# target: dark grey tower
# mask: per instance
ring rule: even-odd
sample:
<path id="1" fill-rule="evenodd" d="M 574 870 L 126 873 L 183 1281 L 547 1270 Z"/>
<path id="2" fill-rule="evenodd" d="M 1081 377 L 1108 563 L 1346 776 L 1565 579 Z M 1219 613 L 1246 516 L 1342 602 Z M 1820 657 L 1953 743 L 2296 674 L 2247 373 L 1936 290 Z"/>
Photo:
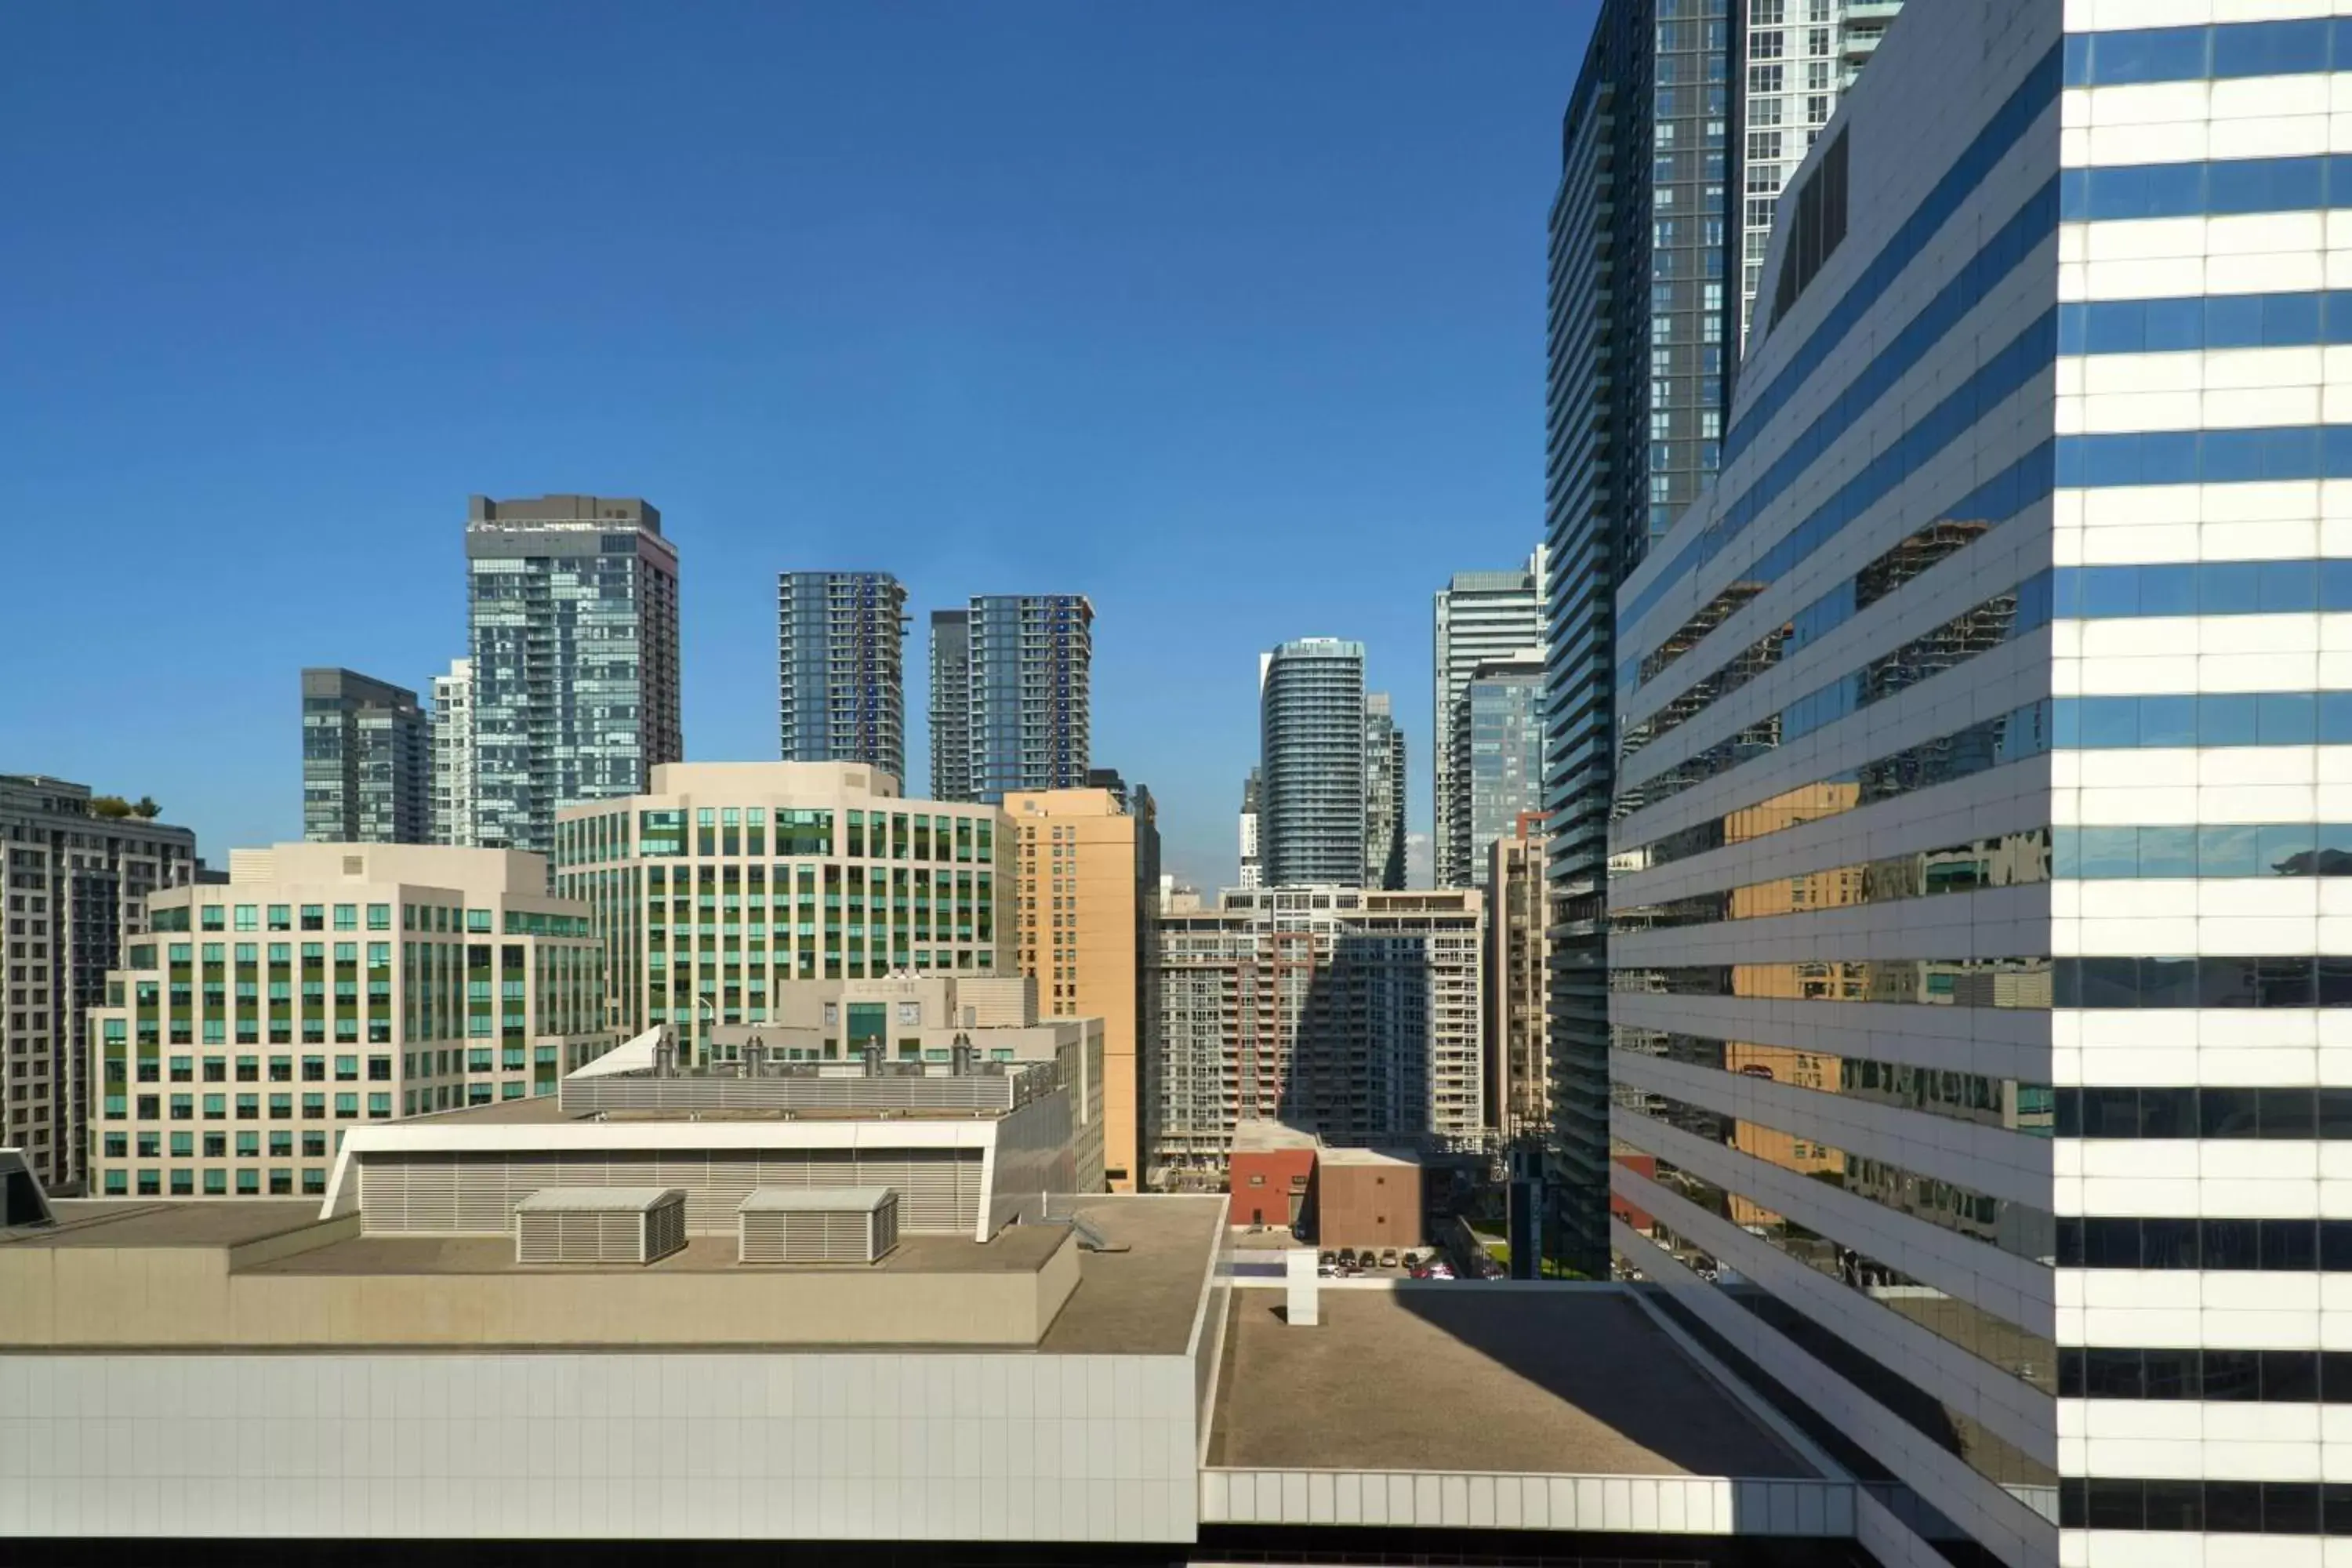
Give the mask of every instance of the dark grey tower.
<path id="1" fill-rule="evenodd" d="M 315 842 L 424 843 L 432 836 L 431 747 L 428 722 L 415 691 L 340 668 L 311 668 L 301 670 L 303 837 Z"/>

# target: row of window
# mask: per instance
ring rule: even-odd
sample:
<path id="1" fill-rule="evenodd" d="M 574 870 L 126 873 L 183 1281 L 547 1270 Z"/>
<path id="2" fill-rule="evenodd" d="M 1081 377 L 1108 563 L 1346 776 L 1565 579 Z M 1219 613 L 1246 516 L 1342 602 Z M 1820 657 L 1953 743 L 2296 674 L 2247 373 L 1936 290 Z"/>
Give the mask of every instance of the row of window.
<path id="1" fill-rule="evenodd" d="M 2058 1394 L 2067 1398 L 2231 1402 L 2352 1404 L 2352 1352 L 2279 1350 L 2065 1348 L 2058 1351 Z"/>
<path id="2" fill-rule="evenodd" d="M 2352 1087 L 2200 1088 L 2103 1087 L 2055 1090 L 2055 1132 L 2058 1137 L 2095 1139 L 2259 1139 L 2352 1141 Z"/>
<path id="3" fill-rule="evenodd" d="M 2033 885 L 2053 879 L 2173 879 L 2352 876 L 2352 824 L 2286 824 L 2047 828 L 1819 869 L 1653 903 L 1612 908 L 1609 927 L 1616 934 L 1878 904 L 2002 886 Z"/>
<path id="4" fill-rule="evenodd" d="M 1848 1338 L 1748 1279 L 1719 1270 L 1712 1285 L 1731 1302 L 1752 1315 L 1915 1430 L 1924 1439 L 1964 1463 L 1989 1480 L 2031 1504 L 2032 1495 L 2055 1488 L 2056 1472 L 1981 1425 L 1972 1411 L 1951 1405 L 1870 1354 Z M 1685 1252 L 1695 1250 L 1669 1235 L 1670 1248 Z"/>
<path id="5" fill-rule="evenodd" d="M 2096 355 L 2352 343 L 2352 290 L 2329 290 L 2258 294 L 2199 296 L 2062 304 L 2059 308 L 2059 353 L 2063 355 Z"/>
<path id="6" fill-rule="evenodd" d="M 1712 559 L 1768 510 L 1866 415 L 1879 407 L 1910 373 L 2056 228 L 2056 188 L 2045 187 L 2003 223 L 1889 342 L 1878 346 L 1843 389 L 1802 431 L 1792 436 L 1752 483 L 1721 506 L 1718 516 L 1686 550 L 1696 566 Z M 1999 399 L 1966 387 L 1913 427 L 1958 416 L 1953 404 L 1970 409 Z M 1999 385 L 2007 373 L 1996 359 L 1978 370 L 1986 385 Z M 1783 279 L 1790 277 L 1798 258 L 1783 258 Z M 1914 469 L 1925 455 L 1916 452 L 1900 471 Z M 2042 343 L 2038 333 L 2023 353 L 2031 356 Z"/>
<path id="7" fill-rule="evenodd" d="M 1880 904 L 1993 887 L 2039 884 L 2051 879 L 2050 829 L 2037 830 L 1818 869 L 1650 904 L 1612 907 L 1608 922 L 1612 934 Z"/>
<path id="8" fill-rule="evenodd" d="M 2217 748 L 2352 743 L 2352 690 L 2108 696 L 2054 699 L 2052 704 L 2054 743 L 2060 749 Z"/>
<path id="9" fill-rule="evenodd" d="M 1811 1215 L 1805 1224 L 1792 1221 L 1687 1169 L 1661 1159 L 1656 1182 L 1716 1218 L 1733 1225 L 1822 1276 L 1832 1279 L 1873 1304 L 1855 1309 L 1866 1315 L 1897 1302 L 1903 1318 L 2045 1394 L 2055 1393 L 2056 1348 L 2051 1340 L 1906 1275 L 1841 1240 L 1811 1227 L 1822 1216 Z"/>
<path id="10" fill-rule="evenodd" d="M 1972 1189 L 1885 1161 L 1843 1151 L 1806 1136 L 1646 1090 L 1642 1114 L 1692 1136 L 1725 1147 L 1827 1189 L 1840 1191 L 1882 1208 L 2032 1262 L 2046 1263 L 2052 1256 L 2056 1218 L 2051 1210 Z M 1765 1207 L 1749 1194 L 1722 1212 L 1746 1217 Z"/>
<path id="11" fill-rule="evenodd" d="M 296 906 L 206 903 L 195 906 L 196 929 L 210 931 L 230 930 L 244 932 L 261 931 L 286 932 L 297 930 Z M 190 905 L 174 905 L 153 910 L 152 929 L 159 931 L 184 932 L 190 930 Z M 327 931 L 328 905 L 299 905 L 299 930 L 307 932 Z M 355 931 L 360 929 L 360 905 L 337 904 L 332 906 L 333 931 Z M 374 902 L 365 906 L 366 930 L 381 931 L 391 930 L 391 905 Z M 475 911 L 487 923 L 488 911 Z"/>
<path id="12" fill-rule="evenodd" d="M 2269 561 L 2063 567 L 2053 572 L 2053 613 L 2058 618 L 2085 619 L 2352 611 L 2352 559 L 2289 559 Z"/>
<path id="13" fill-rule="evenodd" d="M 1931 1068 L 1858 1056 L 1832 1054 L 1808 1047 L 1720 1038 L 1616 1024 L 1609 1026 L 1612 1049 L 1793 1087 L 1826 1095 L 1926 1113 L 1943 1119 L 2047 1137 L 2053 1131 L 2054 1100 L 2052 1087 L 1946 1068 Z"/>
<path id="14" fill-rule="evenodd" d="M 1784 789 L 1760 802 L 1731 809 L 1648 842 L 1612 850 L 1612 868 L 1622 873 L 1665 865 L 1730 844 L 1750 844 L 1756 839 L 2042 754 L 2050 750 L 2051 704 L 2045 699 L 1822 778 Z M 1617 800 L 1614 816 L 1621 819 L 1650 803 L 1634 792 Z"/>
<path id="15" fill-rule="evenodd" d="M 1858 471 L 1788 532 L 1801 542 L 1793 547 L 1809 552 L 1864 515 L 2053 363 L 2056 357 L 2056 312 L 2054 305 L 2004 344 L 1986 356 L 1967 380 L 1878 446 Z M 1761 495 L 1752 510 L 1746 498 L 1684 550 L 1685 561 L 1713 541 L 1704 558 L 1711 558 L 1780 494 Z M 1637 595 L 1618 618 L 1621 634 L 1636 625 L 1656 601 L 1663 578 Z M 2039 197 L 2026 211 L 2032 212 L 2051 205 Z"/>
<path id="16" fill-rule="evenodd" d="M 2289 956 L 1937 958 L 1867 960 L 1816 959 L 1788 963 L 1666 966 L 1612 966 L 1609 972 L 1612 993 L 1800 1000 L 1830 1003 L 1911 1004 L 2021 1009 L 2290 1008 L 2352 1006 L 2352 955 Z"/>
<path id="17" fill-rule="evenodd" d="M 2066 87 L 2107 86 L 2352 70 L 2352 18 L 2319 18 L 2104 31 L 2071 35 L 2064 39 L 2063 82 Z"/>
<path id="18" fill-rule="evenodd" d="M 2059 214 L 2063 222 L 2111 221 L 2318 210 L 2339 205 L 2352 205 L 2352 153 L 2063 169 L 2059 177 Z"/>
<path id="19" fill-rule="evenodd" d="M 166 1189 L 166 1173 L 143 1168 L 132 1173 L 117 1167 L 104 1171 L 100 1186 L 107 1196 L 127 1196 L 134 1191 L 141 1196 L 164 1195 Z M 168 1172 L 169 1195 L 192 1197 L 199 1190 L 198 1173 L 183 1168 Z M 248 1168 L 235 1172 L 235 1190 L 239 1195 L 257 1196 L 264 1192 L 265 1173 Z M 294 1172 L 277 1167 L 265 1173 L 268 1195 L 292 1195 L 295 1191 Z M 218 1168 L 202 1172 L 201 1190 L 206 1196 L 226 1195 L 230 1189 L 230 1173 Z M 300 1193 L 304 1195 L 322 1195 L 326 1189 L 326 1171 L 322 1168 L 304 1168 L 300 1173 Z"/>
<path id="20" fill-rule="evenodd" d="M 2308 1272 L 2352 1272 L 2352 1219 L 2217 1219 L 2092 1216 L 2062 1218 L 2057 1222 L 2056 1265 L 2061 1268 L 2159 1270 Z"/>
<path id="21" fill-rule="evenodd" d="M 2322 425 L 2240 429 L 2135 432 L 2060 437 L 2055 443 L 2056 483 L 2062 489 L 2141 486 L 2297 481 L 2352 478 L 2352 426 Z"/>
<path id="22" fill-rule="evenodd" d="M 1653 805 L 1887 699 L 2046 626 L 2052 617 L 2053 579 L 2047 570 L 1985 601 L 1794 700 L 1777 712 L 1766 714 L 1728 737 L 1627 784 L 1619 800 Z"/>
<path id="23" fill-rule="evenodd" d="M 1671 728 L 1789 659 L 1853 617 L 2050 495 L 2053 449 L 2046 444 L 1966 496 L 1937 511 L 1936 516 L 1761 636 L 1660 709 L 1659 714 L 1628 728 L 1628 738 Z M 1791 534 L 1770 547 L 1762 559 L 1649 654 L 1624 661 L 1619 672 L 1621 696 L 1627 696 L 1671 667 L 1821 542 Z"/>
<path id="24" fill-rule="evenodd" d="M 2186 1480 L 2091 1478 L 2066 1479 L 2060 1484 L 2060 1524 L 2064 1529 L 2341 1537 L 2352 1536 L 2352 1483 Z"/>
<path id="25" fill-rule="evenodd" d="M 2053 876 L 2062 879 L 2160 879 L 2352 876 L 2352 824 L 2293 824 L 2082 827 L 2063 826 L 2050 828 Z"/>

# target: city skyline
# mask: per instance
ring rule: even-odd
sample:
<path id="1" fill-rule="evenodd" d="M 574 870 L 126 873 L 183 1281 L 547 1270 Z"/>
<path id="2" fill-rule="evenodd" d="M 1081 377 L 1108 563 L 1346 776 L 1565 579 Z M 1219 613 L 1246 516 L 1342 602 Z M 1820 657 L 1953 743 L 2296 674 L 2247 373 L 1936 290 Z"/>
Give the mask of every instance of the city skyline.
<path id="1" fill-rule="evenodd" d="M 64 241 L 26 279 L 41 312 L 3 305 L 26 353 L 73 367 L 33 397 L 0 391 L 26 458 L 0 483 L 23 515 L 44 517 L 24 563 L 41 579 L 86 574 L 103 539 L 181 590 L 101 642 L 47 605 L 30 616 L 37 640 L 78 644 L 0 723 L 10 763 L 155 799 L 209 847 L 299 837 L 299 756 L 286 692 L 302 666 L 347 666 L 424 693 L 465 647 L 462 553 L 449 524 L 468 494 L 646 496 L 681 552 L 683 730 L 691 761 L 775 755 L 774 576 L 801 565 L 866 564 L 905 581 L 917 636 L 933 610 L 1034 585 L 1086 594 L 1097 609 L 1092 755 L 1155 790 L 1174 874 L 1213 887 L 1234 878 L 1233 792 L 1257 749 L 1250 654 L 1307 626 L 1360 639 L 1408 736 L 1409 831 L 1429 831 L 1427 594 L 1458 569 L 1522 558 L 1540 526 L 1539 425 L 1525 397 L 1527 324 L 1542 308 L 1528 191 L 1547 185 L 1560 101 L 1591 7 L 1524 5 L 1460 18 L 1370 16 L 1337 34 L 1311 17 L 1069 16 L 1041 42 L 964 16 L 740 18 L 741 40 L 618 16 L 605 27 L 385 30 L 359 19 L 312 18 L 297 37 L 163 16 L 99 85 L 68 64 L 113 42 L 67 14 L 23 20 L 31 121 L 64 114 L 88 132 L 27 163 L 23 217 Z M 541 246 L 534 233 L 572 207 L 495 179 L 467 149 L 525 137 L 558 189 L 583 180 L 662 230 L 655 252 L 694 256 L 690 285 L 642 247 Z M 171 291 L 122 290 L 125 270 L 148 268 L 142 213 L 189 185 L 178 155 L 224 159 L 247 170 L 235 211 L 183 229 Z M 390 142 L 310 102 L 320 70 L 404 105 L 503 101 L 502 129 Z M 562 82 L 618 75 L 635 80 L 655 132 L 548 148 L 522 129 Z M 289 299 L 265 236 L 300 214 L 330 262 Z M 764 58 L 790 58 L 790 92 L 706 93 L 698 75 Z M 1101 125 L 1105 162 L 1039 186 L 1071 121 Z M 1206 81 L 1228 105 L 1213 133 L 1137 105 L 1189 99 Z M 836 123 L 864 151 L 812 173 L 784 153 Z M 203 595 L 271 606 L 236 637 L 208 637 Z M 945 135 L 1008 172 L 977 189 L 937 166 Z M 501 213 L 462 266 L 446 265 L 447 213 Z M 843 92 L 854 60 L 903 61 L 882 100 Z M 929 747 L 923 691 L 908 690 L 907 756 L 918 789 Z M 166 114 L 195 55 L 208 61 L 203 114 Z M 728 176 L 676 153 L 707 137 L 751 164 Z M 610 302 L 646 290 L 672 299 L 655 320 L 611 316 Z M 164 360 L 114 355 L 123 333 L 183 344 Z M 357 180 L 376 194 L 321 215 L 320 189 Z M 1389 342 L 1367 345 L 1353 325 L 1369 307 L 1391 320 Z M 87 208 L 97 180 L 117 189 L 122 219 Z M 741 214 L 738 174 L 781 192 Z M 750 263 L 734 223 L 781 241 Z M 1310 70 L 1328 89 L 1310 110 L 1288 85 Z M 365 583 L 363 600 L 317 592 L 327 580 Z M 400 245 L 352 248 L 380 227 Z"/>

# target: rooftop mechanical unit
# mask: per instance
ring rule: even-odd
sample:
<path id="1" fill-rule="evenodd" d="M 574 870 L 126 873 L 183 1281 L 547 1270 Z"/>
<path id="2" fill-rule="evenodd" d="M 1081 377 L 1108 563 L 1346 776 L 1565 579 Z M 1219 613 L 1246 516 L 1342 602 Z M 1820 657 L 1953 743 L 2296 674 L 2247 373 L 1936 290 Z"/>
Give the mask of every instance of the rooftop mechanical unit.
<path id="1" fill-rule="evenodd" d="M 684 1188 L 584 1186 L 541 1189 L 523 1197 L 515 1206 L 516 1262 L 524 1265 L 601 1264 L 647 1264 L 682 1249 L 686 1244 L 686 1194 Z"/>
<path id="2" fill-rule="evenodd" d="M 892 1187 L 803 1188 L 766 1186 L 754 1189 L 739 1206 L 739 1261 L 745 1264 L 824 1263 L 873 1263 L 890 1251 L 898 1240 L 898 1192 Z"/>

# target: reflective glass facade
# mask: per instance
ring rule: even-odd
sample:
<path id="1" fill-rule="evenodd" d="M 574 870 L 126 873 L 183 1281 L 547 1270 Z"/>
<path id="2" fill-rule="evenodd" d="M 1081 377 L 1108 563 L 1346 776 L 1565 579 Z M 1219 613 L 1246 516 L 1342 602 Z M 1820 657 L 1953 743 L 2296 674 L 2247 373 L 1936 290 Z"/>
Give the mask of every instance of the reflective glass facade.
<path id="1" fill-rule="evenodd" d="M 634 794 L 644 788 L 651 767 L 682 756 L 679 697 L 677 553 L 660 531 L 659 512 L 642 500 L 580 496 L 551 496 L 517 502 L 474 498 L 467 535 L 474 729 L 476 837 L 481 847 L 549 851 L 556 810 L 575 802 Z"/>

